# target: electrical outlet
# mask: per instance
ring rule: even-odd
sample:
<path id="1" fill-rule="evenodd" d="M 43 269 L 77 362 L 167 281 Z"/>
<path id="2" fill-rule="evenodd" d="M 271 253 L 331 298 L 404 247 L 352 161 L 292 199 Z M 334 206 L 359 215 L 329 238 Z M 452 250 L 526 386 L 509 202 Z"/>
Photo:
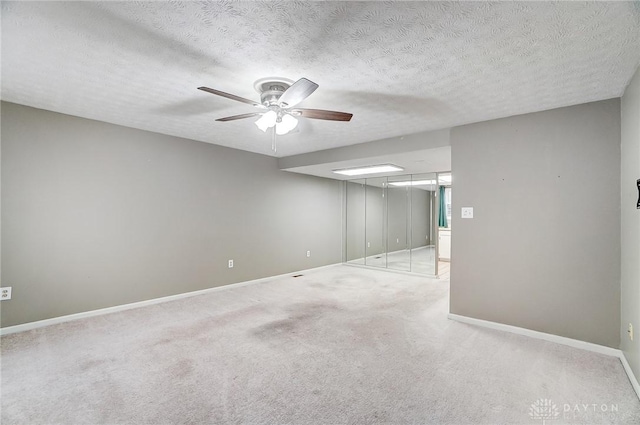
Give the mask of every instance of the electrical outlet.
<path id="1" fill-rule="evenodd" d="M 370 248 L 370 242 L 367 242 L 367 247 Z"/>
<path id="2" fill-rule="evenodd" d="M 396 243 L 399 244 L 399 238 L 397 238 Z"/>
<path id="3" fill-rule="evenodd" d="M 306 251 L 306 257 L 310 257 L 311 255 L 311 251 L 307 250 L 309 251 Z"/>
<path id="4" fill-rule="evenodd" d="M 0 300 L 4 301 L 5 300 L 10 300 L 12 297 L 12 287 L 4 287 L 0 288 Z"/>
<path id="5" fill-rule="evenodd" d="M 628 330 L 629 338 L 632 342 L 634 338 L 633 333 L 633 327 L 632 323 L 629 323 L 628 326 Z"/>
<path id="6" fill-rule="evenodd" d="M 228 261 L 228 268 L 233 268 L 234 266 L 234 259 L 233 261 L 232 259 Z"/>

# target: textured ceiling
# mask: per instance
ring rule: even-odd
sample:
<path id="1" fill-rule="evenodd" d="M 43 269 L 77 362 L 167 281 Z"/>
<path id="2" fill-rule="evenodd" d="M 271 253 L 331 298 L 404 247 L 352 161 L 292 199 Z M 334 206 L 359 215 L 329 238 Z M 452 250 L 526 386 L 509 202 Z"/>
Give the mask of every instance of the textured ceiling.
<path id="1" fill-rule="evenodd" d="M 299 106 L 350 112 L 355 115 L 350 123 L 302 119 L 298 132 L 279 137 L 277 157 L 285 156 L 620 96 L 640 61 L 640 11 L 639 2 L 500 2 L 311 2 L 289 1 L 259 2 L 2 2 L 2 100 L 270 155 L 270 136 L 259 131 L 250 120 L 215 123 L 216 118 L 253 111 L 251 106 L 196 90 L 203 85 L 258 100 L 253 81 L 266 76 L 280 76 L 295 80 L 304 76 L 319 84 L 320 88 Z"/>

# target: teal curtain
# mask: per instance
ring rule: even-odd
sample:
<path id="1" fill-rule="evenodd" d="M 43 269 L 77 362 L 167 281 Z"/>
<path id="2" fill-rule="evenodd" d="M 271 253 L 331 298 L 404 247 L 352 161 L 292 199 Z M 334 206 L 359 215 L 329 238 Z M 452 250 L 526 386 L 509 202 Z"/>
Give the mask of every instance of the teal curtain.
<path id="1" fill-rule="evenodd" d="M 448 227 L 447 217 L 446 213 L 445 186 L 439 186 L 439 218 L 438 223 L 439 227 Z"/>

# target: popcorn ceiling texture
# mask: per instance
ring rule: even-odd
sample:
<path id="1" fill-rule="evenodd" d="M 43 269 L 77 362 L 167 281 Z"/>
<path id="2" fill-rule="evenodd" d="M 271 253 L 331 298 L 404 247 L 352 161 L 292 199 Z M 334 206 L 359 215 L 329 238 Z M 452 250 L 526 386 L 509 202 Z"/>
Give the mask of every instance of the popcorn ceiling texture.
<path id="1" fill-rule="evenodd" d="M 299 106 L 352 112 L 355 118 L 349 123 L 301 120 L 299 131 L 279 138 L 279 157 L 621 96 L 640 61 L 640 8 L 637 2 L 462 2 L 312 2 L 290 1 L 256 2 L 2 2 L 2 100 L 270 155 L 270 136 L 256 129 L 252 119 L 222 123 L 215 118 L 254 111 L 250 106 L 195 90 L 202 85 L 258 100 L 253 81 L 271 75 L 297 79 L 304 76 L 318 83 L 321 87 Z"/>

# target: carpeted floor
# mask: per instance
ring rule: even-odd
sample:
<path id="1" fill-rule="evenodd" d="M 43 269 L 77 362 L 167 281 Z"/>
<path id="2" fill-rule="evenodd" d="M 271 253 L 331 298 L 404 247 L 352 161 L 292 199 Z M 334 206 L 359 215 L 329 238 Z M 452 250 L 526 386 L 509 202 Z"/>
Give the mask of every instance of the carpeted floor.
<path id="1" fill-rule="evenodd" d="M 123 312 L 76 321 L 2 337 L 1 424 L 183 424 L 245 423 L 250 424 L 529 424 L 558 424 L 640 424 L 640 405 L 618 359 L 526 337 L 480 328 L 448 320 L 448 281 L 345 266 L 314 270 L 299 278 L 287 277 Z"/>
<path id="2" fill-rule="evenodd" d="M 354 265 L 368 265 L 366 266 L 385 268 L 397 271 L 406 271 L 421 274 L 435 276 L 435 246 L 425 246 L 408 250 L 402 250 L 386 253 L 382 253 L 361 258 L 354 259 L 348 262 Z"/>

